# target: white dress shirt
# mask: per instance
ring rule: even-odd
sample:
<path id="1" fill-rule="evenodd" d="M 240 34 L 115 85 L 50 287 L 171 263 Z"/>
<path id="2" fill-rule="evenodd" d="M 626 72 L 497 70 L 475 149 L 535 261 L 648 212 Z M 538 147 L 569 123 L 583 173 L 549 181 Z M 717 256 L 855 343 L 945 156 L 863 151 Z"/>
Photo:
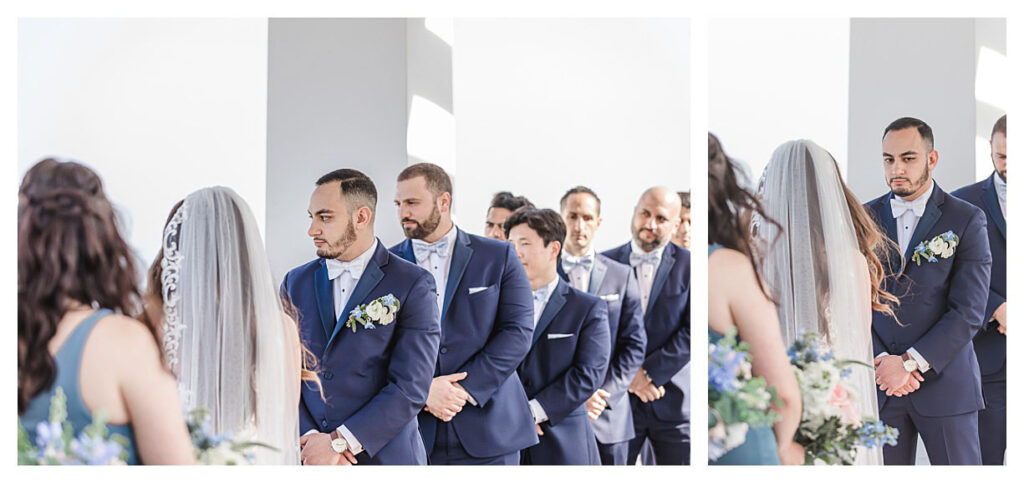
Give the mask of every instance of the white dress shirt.
<path id="1" fill-rule="evenodd" d="M 637 278 L 641 294 L 641 306 L 643 314 L 645 315 L 650 298 L 657 269 L 660 264 L 665 249 L 665 245 L 652 251 L 656 256 L 657 263 L 643 263 L 632 267 Z M 632 252 L 640 254 L 646 253 L 634 239 L 631 243 Z"/>
<path id="2" fill-rule="evenodd" d="M 434 244 L 446 239 L 447 243 L 446 253 L 443 257 L 431 252 L 430 256 L 422 260 L 417 258 L 416 264 L 425 269 L 433 275 L 436 284 L 437 300 L 439 315 L 443 309 L 444 296 L 453 252 L 457 235 L 457 229 L 453 223 L 449 231 Z"/>
<path id="3" fill-rule="evenodd" d="M 541 290 L 546 289 L 546 293 L 542 294 L 543 296 L 538 299 L 536 296 L 534 299 L 534 324 L 536 328 L 540 318 L 552 294 L 557 286 L 559 278 L 557 275 L 546 285 L 534 292 L 535 294 Z M 548 417 L 542 405 L 535 399 L 530 399 L 529 404 L 535 423 L 540 423 L 548 420 Z"/>
<path id="4" fill-rule="evenodd" d="M 563 262 L 563 267 L 567 266 L 564 263 L 567 259 L 572 261 L 589 258 L 591 262 L 588 268 L 581 265 L 575 266 L 572 270 L 565 272 L 569 279 L 569 284 L 574 288 L 583 292 L 589 292 L 589 284 L 594 265 L 596 258 L 596 251 L 592 247 L 588 253 L 580 257 L 576 257 L 563 250 L 561 254 L 561 258 Z"/>
<path id="5" fill-rule="evenodd" d="M 927 191 L 917 199 L 908 202 L 901 197 L 897 198 L 916 207 L 912 210 L 908 209 L 899 216 L 894 216 L 896 219 L 898 242 L 900 249 L 900 253 L 906 253 L 907 248 L 914 242 L 912 238 L 921 216 L 924 214 L 925 209 L 934 189 L 934 181 L 929 181 L 930 185 Z"/>
<path id="6" fill-rule="evenodd" d="M 379 243 L 376 239 L 371 247 L 349 262 L 345 262 L 335 259 L 327 259 L 326 264 L 328 271 L 328 276 L 332 283 L 336 323 L 341 324 L 342 313 L 347 305 L 353 291 L 366 266 L 376 250 Z M 343 425 L 337 428 L 345 440 L 353 455 L 360 454 L 364 449 L 354 434 L 349 431 L 347 427 Z M 320 432 L 312 429 L 304 434 L 310 434 Z"/>
<path id="7" fill-rule="evenodd" d="M 997 172 L 994 177 L 994 185 L 996 190 L 997 196 L 1003 217 L 1006 218 L 1006 185 L 1007 187 L 1006 181 L 1004 181 Z"/>

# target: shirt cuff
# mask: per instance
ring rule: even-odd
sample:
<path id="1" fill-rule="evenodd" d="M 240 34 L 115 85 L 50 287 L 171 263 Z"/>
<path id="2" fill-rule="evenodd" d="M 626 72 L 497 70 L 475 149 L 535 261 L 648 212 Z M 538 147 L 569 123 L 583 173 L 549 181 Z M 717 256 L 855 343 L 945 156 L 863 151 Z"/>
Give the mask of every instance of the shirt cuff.
<path id="1" fill-rule="evenodd" d="M 930 369 L 930 365 L 926 359 L 915 349 L 912 347 L 907 350 L 908 354 L 917 362 L 919 370 L 922 373 L 926 372 Z"/>
<path id="2" fill-rule="evenodd" d="M 312 429 L 303 434 L 303 436 L 307 436 L 307 435 L 319 433 L 319 431 L 315 429 Z"/>
<path id="3" fill-rule="evenodd" d="M 348 429 L 348 428 L 343 425 L 337 429 L 345 440 L 348 446 L 348 450 L 354 455 L 360 454 L 364 449 L 358 440 Z"/>
<path id="4" fill-rule="evenodd" d="M 547 421 L 548 417 L 544 409 L 540 403 L 535 399 L 529 400 L 529 406 L 533 415 L 535 423 L 539 424 L 539 423 Z"/>
<path id="5" fill-rule="evenodd" d="M 468 396 L 468 401 L 471 405 L 475 406 L 479 406 L 479 405 L 475 399 L 473 397 L 468 391 L 466 391 Z"/>

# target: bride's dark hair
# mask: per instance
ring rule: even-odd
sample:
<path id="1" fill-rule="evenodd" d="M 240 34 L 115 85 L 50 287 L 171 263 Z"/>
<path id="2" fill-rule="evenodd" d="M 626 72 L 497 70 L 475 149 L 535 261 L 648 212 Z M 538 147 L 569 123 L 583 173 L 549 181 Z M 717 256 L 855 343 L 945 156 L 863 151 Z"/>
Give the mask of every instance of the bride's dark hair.
<path id="1" fill-rule="evenodd" d="M 717 137 L 708 132 L 708 188 L 709 244 L 717 244 L 743 253 L 750 261 L 754 269 L 761 290 L 768 298 L 772 299 L 762 279 L 758 261 L 759 255 L 758 250 L 751 238 L 750 221 L 755 213 L 760 216 L 760 223 L 768 223 L 779 226 L 777 222 L 767 215 L 757 197 L 739 184 L 737 171 L 729 157 L 725 153 Z"/>
<path id="2" fill-rule="evenodd" d="M 136 269 L 131 250 L 119 232 L 115 210 L 105 195 L 100 178 L 90 169 L 78 163 L 45 159 L 33 166 L 24 177 L 19 190 L 18 217 L 18 413 L 23 414 L 31 399 L 51 386 L 56 378 L 55 360 L 47 349 L 59 322 L 67 311 L 78 306 L 100 306 L 131 317 L 141 308 Z M 156 341 L 156 332 L 151 330 Z"/>

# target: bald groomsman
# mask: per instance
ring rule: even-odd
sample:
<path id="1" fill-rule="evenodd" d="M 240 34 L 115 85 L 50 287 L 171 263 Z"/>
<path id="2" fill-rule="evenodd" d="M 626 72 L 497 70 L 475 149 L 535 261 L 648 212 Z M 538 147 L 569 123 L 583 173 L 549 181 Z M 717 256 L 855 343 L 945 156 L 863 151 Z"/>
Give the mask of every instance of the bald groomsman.
<path id="1" fill-rule="evenodd" d="M 986 213 L 988 238 L 992 258 L 991 275 L 984 317 L 987 322 L 973 339 L 982 378 L 982 391 L 985 407 L 978 413 L 978 425 L 983 465 L 1003 465 L 1006 446 L 1006 329 L 1007 325 L 1006 278 L 1006 116 L 1002 115 L 993 128 L 990 140 L 990 153 L 994 168 L 994 173 L 984 180 L 954 191 L 953 195 L 982 209 Z"/>
<path id="2" fill-rule="evenodd" d="M 663 187 L 654 187 L 644 192 L 635 207 L 631 225 L 632 241 L 603 253 L 609 258 L 631 266 L 638 281 L 647 341 L 644 362 L 633 378 L 629 389 L 636 435 L 629 445 L 628 461 L 633 463 L 645 441 L 649 442 L 653 452 L 653 462 L 646 458 L 644 464 L 689 464 L 689 402 L 686 395 L 689 391 L 690 329 L 689 304 L 690 252 L 669 242 L 680 222 L 681 200 L 676 192 Z"/>
<path id="3" fill-rule="evenodd" d="M 635 436 L 632 412 L 627 389 L 644 360 L 646 340 L 638 286 L 630 267 L 596 252 L 593 245 L 596 232 L 601 224 L 601 202 L 596 193 L 586 187 L 578 186 L 566 191 L 560 202 L 561 215 L 567 227 L 567 235 L 559 261 L 558 274 L 574 288 L 599 297 L 607 303 L 611 342 L 611 353 L 607 372 L 600 387 L 588 400 L 588 412 L 598 444 L 602 465 L 627 465 L 629 443 Z"/>
<path id="4" fill-rule="evenodd" d="M 504 225 L 505 221 L 511 213 L 522 207 L 534 208 L 533 203 L 523 196 L 515 196 L 510 192 L 506 191 L 502 191 L 495 194 L 488 209 L 485 224 L 484 236 L 488 238 L 507 241 L 507 235 L 504 229 Z"/>

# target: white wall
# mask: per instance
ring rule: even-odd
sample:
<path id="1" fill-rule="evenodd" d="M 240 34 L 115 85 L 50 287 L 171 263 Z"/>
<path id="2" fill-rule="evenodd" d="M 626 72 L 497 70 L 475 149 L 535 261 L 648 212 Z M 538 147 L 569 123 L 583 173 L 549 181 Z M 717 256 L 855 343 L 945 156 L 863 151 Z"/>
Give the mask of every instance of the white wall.
<path id="1" fill-rule="evenodd" d="M 232 187 L 247 200 L 262 228 L 265 210 L 266 51 L 267 23 L 266 19 L 23 19 L 18 22 L 18 127 L 18 175 L 48 155 L 77 159 L 95 169 L 102 178 L 108 194 L 126 220 L 126 237 L 146 267 L 154 259 L 161 242 L 163 225 L 173 204 L 198 188 L 218 184 Z"/>
<path id="2" fill-rule="evenodd" d="M 980 180 L 991 175 L 993 168 L 990 156 L 990 139 L 992 128 L 998 118 L 1006 113 L 1011 93 L 1010 88 L 1010 67 L 1006 55 L 1007 45 L 1006 18 L 980 18 L 975 20 L 976 52 L 977 59 L 975 81 L 976 115 L 975 150 L 975 179 Z"/>
<path id="3" fill-rule="evenodd" d="M 748 164 L 755 185 L 775 148 L 789 140 L 805 138 L 812 140 L 834 155 L 843 173 L 846 169 L 849 19 L 712 19 L 708 25 L 708 90 L 709 130 L 719 138 L 727 154 Z"/>
<path id="4" fill-rule="evenodd" d="M 455 181 L 455 212 L 463 229 L 481 234 L 489 201 L 494 193 L 505 189 L 527 197 L 540 207 L 558 208 L 558 200 L 568 188 L 581 184 L 593 188 L 602 199 L 604 223 L 595 241 L 598 249 L 610 248 L 630 239 L 629 221 L 636 201 L 643 189 L 661 183 L 680 190 L 689 189 L 689 25 L 686 19 L 504 19 L 500 20 L 460 19 L 455 21 L 454 76 L 457 175 Z"/>

